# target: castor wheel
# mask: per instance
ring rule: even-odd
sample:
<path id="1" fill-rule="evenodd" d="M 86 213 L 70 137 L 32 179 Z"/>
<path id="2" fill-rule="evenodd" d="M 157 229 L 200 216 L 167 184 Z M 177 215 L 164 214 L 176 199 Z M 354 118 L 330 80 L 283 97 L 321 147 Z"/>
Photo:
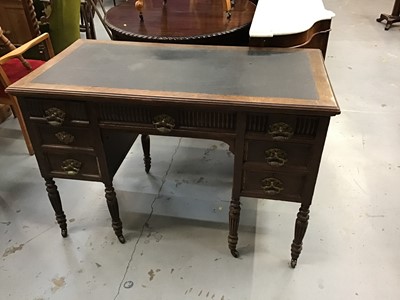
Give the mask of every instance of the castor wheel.
<path id="1" fill-rule="evenodd" d="M 292 259 L 290 263 L 291 268 L 295 268 L 297 264 L 297 260 L 293 259 Z"/>
<path id="2" fill-rule="evenodd" d="M 120 243 L 123 244 L 126 242 L 126 241 L 123 235 L 119 235 L 121 236 L 117 236 Z"/>
<path id="3" fill-rule="evenodd" d="M 231 253 L 233 257 L 238 258 L 239 256 L 239 252 L 235 249 L 231 249 Z"/>
<path id="4" fill-rule="evenodd" d="M 61 229 L 61 234 L 63 238 L 66 238 L 68 235 L 67 229 Z"/>

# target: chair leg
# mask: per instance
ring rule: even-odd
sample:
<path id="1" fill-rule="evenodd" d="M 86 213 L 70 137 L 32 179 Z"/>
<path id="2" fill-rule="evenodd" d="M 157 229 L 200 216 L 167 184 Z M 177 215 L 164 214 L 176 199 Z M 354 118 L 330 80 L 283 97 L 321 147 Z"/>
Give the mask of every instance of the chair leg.
<path id="1" fill-rule="evenodd" d="M 27 130 L 20 108 L 17 102 L 16 101 L 10 105 L 14 114 L 17 118 L 19 122 L 24 139 L 28 150 L 29 155 L 33 155 L 34 153 L 33 147 L 29 136 Z"/>

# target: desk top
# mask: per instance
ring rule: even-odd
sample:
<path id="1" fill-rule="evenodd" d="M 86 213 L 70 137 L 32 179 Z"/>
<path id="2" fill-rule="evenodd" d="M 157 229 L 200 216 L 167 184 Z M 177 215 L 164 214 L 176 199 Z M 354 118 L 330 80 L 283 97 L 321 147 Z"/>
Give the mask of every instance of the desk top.
<path id="1" fill-rule="evenodd" d="M 317 110 L 328 115 L 333 115 L 340 112 L 334 96 L 324 66 L 320 51 L 312 49 L 282 49 L 212 46 L 198 46 L 107 41 L 79 40 L 41 67 L 8 88 L 7 92 L 19 96 L 34 95 L 64 97 L 75 99 L 120 99 L 132 101 L 191 102 L 199 105 L 238 106 L 245 106 L 249 108 L 284 108 L 288 106 L 308 111 Z"/>
<path id="2" fill-rule="evenodd" d="M 309 30 L 317 21 L 332 19 L 335 15 L 332 11 L 326 10 L 322 0 L 278 0 L 259 0 L 257 6 L 250 29 L 250 37 L 272 37 L 278 35 L 286 35 L 299 33 Z"/>

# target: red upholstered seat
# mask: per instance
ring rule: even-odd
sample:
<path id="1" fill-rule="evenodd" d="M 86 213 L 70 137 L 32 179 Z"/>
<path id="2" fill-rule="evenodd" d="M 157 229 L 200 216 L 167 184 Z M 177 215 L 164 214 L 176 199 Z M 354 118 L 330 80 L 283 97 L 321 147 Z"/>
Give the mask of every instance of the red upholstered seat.
<path id="1" fill-rule="evenodd" d="M 32 70 L 28 70 L 21 62 L 18 58 L 13 58 L 1 65 L 4 71 L 9 79 L 11 83 L 13 83 L 22 78 L 40 66 L 45 63 L 45 61 L 39 60 L 33 60 L 27 59 L 32 68 Z M 0 89 L 0 97 L 2 97 L 6 96 L 6 94 L 3 87 L 1 88 Z"/>

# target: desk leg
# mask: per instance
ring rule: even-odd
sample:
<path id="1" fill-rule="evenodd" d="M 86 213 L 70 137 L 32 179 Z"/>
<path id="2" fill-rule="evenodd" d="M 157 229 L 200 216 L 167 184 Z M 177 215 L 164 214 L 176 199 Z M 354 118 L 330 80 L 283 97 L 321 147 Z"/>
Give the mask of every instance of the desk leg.
<path id="1" fill-rule="evenodd" d="M 301 252 L 302 248 L 302 242 L 305 235 L 308 224 L 309 216 L 309 205 L 301 205 L 301 206 L 297 215 L 297 217 L 295 225 L 295 234 L 294 239 L 291 246 L 291 268 L 295 268 L 297 264 L 297 260 Z"/>
<path id="2" fill-rule="evenodd" d="M 112 220 L 112 226 L 116 235 L 121 243 L 125 243 L 125 239 L 122 233 L 122 223 L 119 216 L 119 209 L 115 191 L 112 185 L 106 185 L 105 188 L 105 195 L 107 202 L 108 207 Z"/>
<path id="3" fill-rule="evenodd" d="M 240 217 L 240 198 L 238 197 L 233 197 L 230 204 L 229 213 L 229 229 L 228 244 L 232 255 L 236 258 L 239 256 L 239 252 L 236 249 L 236 248 L 238 241 L 238 229 Z"/>
<path id="4" fill-rule="evenodd" d="M 49 199 L 53 208 L 55 212 L 57 222 L 59 225 L 61 229 L 61 234 L 64 238 L 68 236 L 67 230 L 66 217 L 63 211 L 62 206 L 61 200 L 57 187 L 54 182 L 53 178 L 45 178 L 46 191 L 47 191 Z"/>
<path id="5" fill-rule="evenodd" d="M 142 148 L 143 150 L 144 156 L 145 172 L 148 173 L 151 167 L 150 147 L 150 139 L 149 135 L 146 135 L 142 134 L 141 137 Z"/>

